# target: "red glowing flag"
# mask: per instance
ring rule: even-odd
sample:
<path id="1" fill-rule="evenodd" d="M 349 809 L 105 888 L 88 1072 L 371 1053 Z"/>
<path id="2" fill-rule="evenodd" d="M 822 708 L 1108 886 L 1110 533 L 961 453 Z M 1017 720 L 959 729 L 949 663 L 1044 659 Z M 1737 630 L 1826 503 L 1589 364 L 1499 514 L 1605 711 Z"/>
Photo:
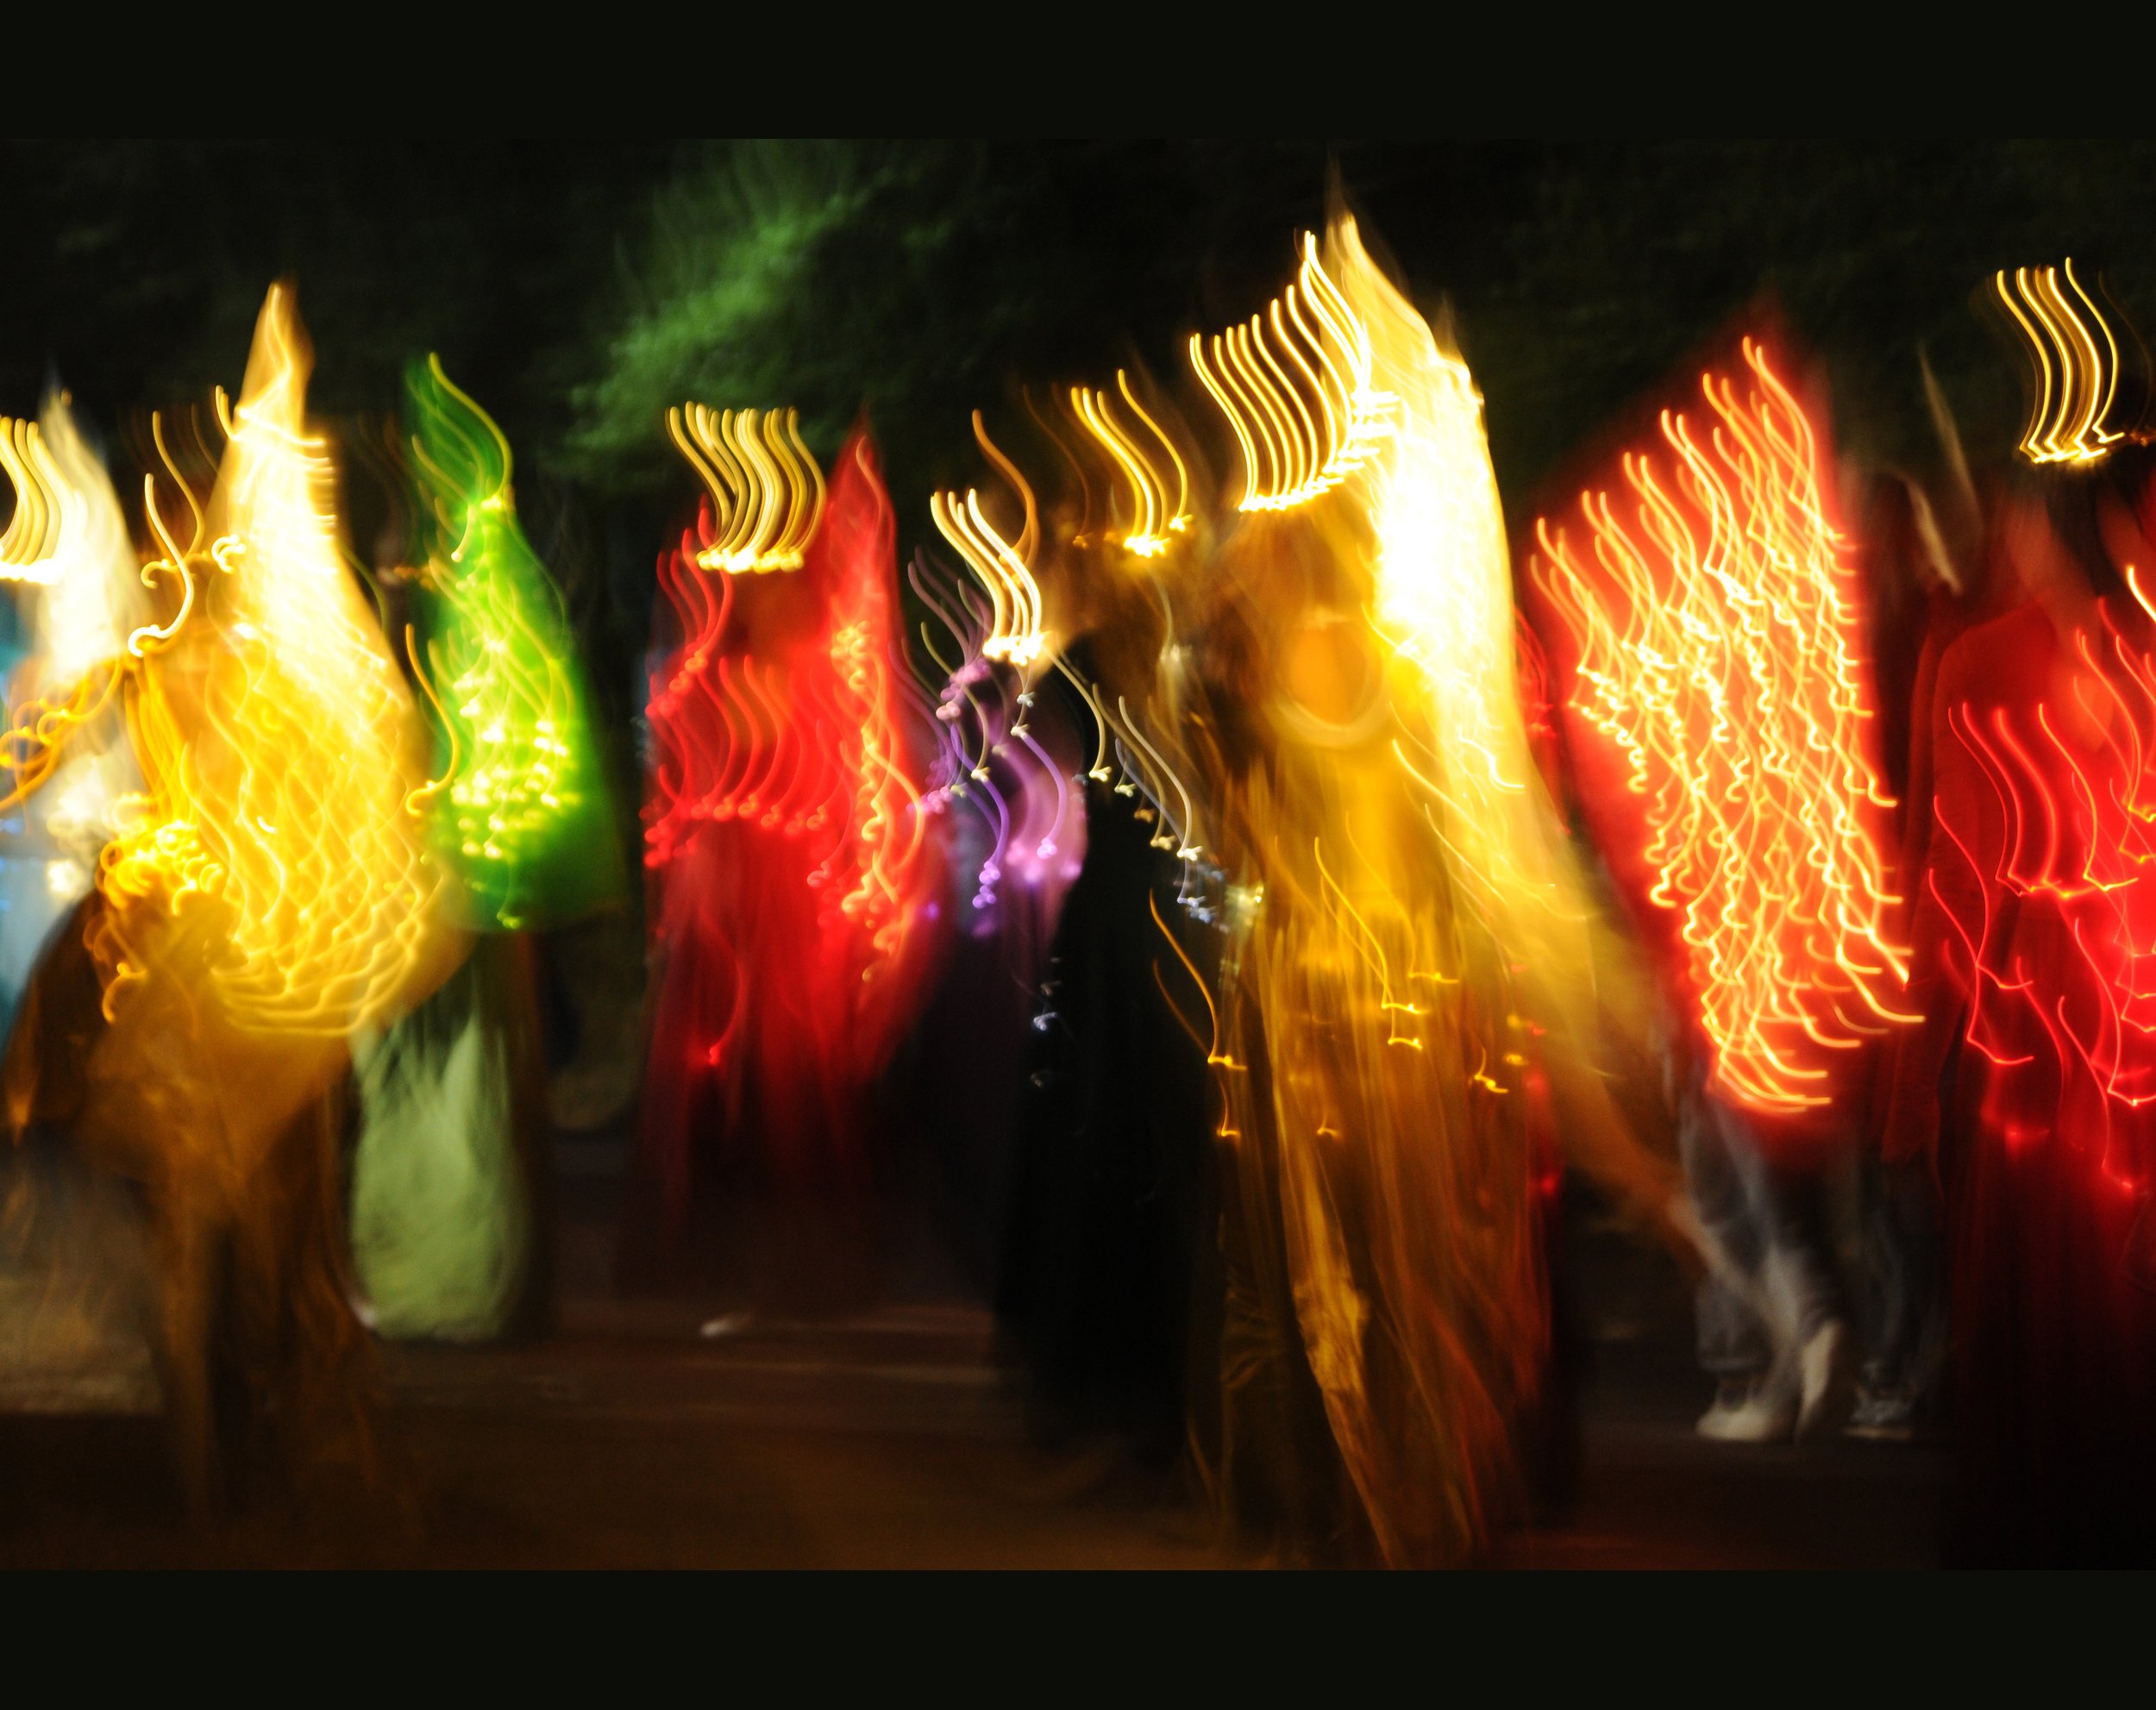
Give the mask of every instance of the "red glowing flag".
<path id="1" fill-rule="evenodd" d="M 646 833 L 661 971 L 643 1107 L 644 1165 L 661 1190 L 665 1222 L 677 1232 L 690 1199 L 748 1181 L 760 1194 L 843 1197 L 865 1183 L 868 1153 L 867 1093 L 908 1020 L 924 965 L 924 913 L 938 881 L 918 803 L 918 756 L 905 730 L 895 666 L 896 576 L 893 518 L 870 441 L 856 431 L 838 456 L 821 520 L 797 570 L 761 574 L 702 567 L 721 527 L 709 505 L 659 572 L 682 642 L 655 676 L 649 712 L 655 746 Z"/>
<path id="2" fill-rule="evenodd" d="M 2028 1144 L 2069 1148 L 2084 1158 L 2088 1181 L 2128 1198 L 2147 1193 L 2156 1159 L 2156 661 L 2147 611 L 2098 600 L 2093 621 L 2064 634 L 2034 605 L 1971 632 L 1941 667 L 1934 829 L 1916 920 L 1927 1005 L 1960 1014 L 1963 1041 L 1978 1060 L 1984 1131 L 2010 1149 Z"/>

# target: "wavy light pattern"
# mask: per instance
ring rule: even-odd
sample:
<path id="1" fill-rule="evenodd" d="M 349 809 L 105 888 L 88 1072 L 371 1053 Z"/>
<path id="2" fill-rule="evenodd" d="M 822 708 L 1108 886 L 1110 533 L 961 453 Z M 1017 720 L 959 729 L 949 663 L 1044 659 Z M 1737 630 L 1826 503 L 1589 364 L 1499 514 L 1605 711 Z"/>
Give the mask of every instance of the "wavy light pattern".
<path id="1" fill-rule="evenodd" d="M 668 412 L 668 431 L 707 489 L 714 508 L 715 533 L 698 551 L 699 568 L 734 573 L 788 571 L 800 568 L 805 546 L 815 532 L 826 499 L 823 473 L 799 436 L 796 410 L 714 410 L 693 402 Z"/>
<path id="2" fill-rule="evenodd" d="M 583 911 L 618 891 L 621 869 L 584 686 L 559 594 L 525 537 L 515 515 L 510 448 L 492 419 L 451 382 L 433 357 L 408 373 L 414 469 L 426 548 L 425 678 L 443 726 L 448 748 L 444 774 L 425 793 L 445 814 L 447 849 L 479 913 L 507 929 Z"/>
<path id="3" fill-rule="evenodd" d="M 1369 333 L 1321 263 L 1316 235 L 1305 233 L 1299 279 L 1264 310 L 1210 340 L 1193 334 L 1188 350 L 1197 377 L 1226 417 L 1242 454 L 1245 489 L 1238 508 L 1246 511 L 1293 510 L 1331 490 L 1371 458 L 1388 431 L 1394 399 L 1375 385 Z"/>
<path id="4" fill-rule="evenodd" d="M 1589 491 L 1579 502 L 1584 542 L 1542 520 L 1530 569 L 1570 633 L 1572 719 L 1619 761 L 1634 805 L 1614 811 L 1621 859 L 1644 859 L 1647 900 L 1678 917 L 1684 973 L 1713 1055 L 1714 1082 L 1733 1099 L 1764 1112 L 1797 1112 L 1831 1102 L 1834 1065 L 1896 1021 L 1908 967 L 1888 922 L 1899 900 L 1889 892 L 1877 834 L 1883 797 L 1869 755 L 1870 687 L 1846 545 L 1826 513 L 1820 448 L 1812 426 L 1758 345 L 1745 340 L 1742 375 L 1704 375 L 1705 422 L 1665 411 L 1660 451 L 1625 455 L 1620 492 Z"/>
<path id="5" fill-rule="evenodd" d="M 1219 1242 L 1230 1280 L 1221 1385 L 1221 1472 L 1232 1502 L 1283 1469 L 1319 1464 L 1319 1528 L 1364 1538 L 1376 1558 L 1400 1564 L 1458 1561 L 1489 1534 L 1514 1424 L 1532 1391 L 1545 1325 L 1536 1241 L 1553 1100 L 1580 1157 L 1609 1164 L 1622 1130 L 1588 1062 L 1596 982 L 1583 890 L 1530 753 L 1520 713 L 1508 556 L 1473 381 L 1368 255 L 1354 221 L 1337 217 L 1302 280 L 1325 279 L 1332 360 L 1354 366 L 1326 429 L 1312 387 L 1298 379 L 1312 426 L 1301 452 L 1262 438 L 1259 404 L 1225 365 L 1205 373 L 1244 445 L 1252 517 L 1146 589 L 1161 612 L 1150 682 L 1132 680 L 1127 648 L 1096 649 L 1110 692 L 1092 699 L 1132 792 L 1156 805 L 1177 855 L 1202 856 L 1213 902 L 1188 911 L 1223 932 L 1213 975 L 1166 930 L 1153 978 L 1213 1073 L 1225 1170 Z M 1275 1397 L 1313 1381 L 1335 1462 L 1327 1466 Z M 1650 1206 L 1669 1192 L 1667 1172 L 1639 1166 L 1620 1186 Z M 1363 400 L 1362 427 L 1347 429 L 1342 396 Z M 1173 756 L 1130 717 L 1138 705 Z"/>
<path id="6" fill-rule="evenodd" d="M 22 453 L 8 467 L 20 477 L 15 516 L 0 551 L 39 554 L 15 561 L 9 573 L 25 590 L 28 656 L 8 681 L 9 725 L 0 742 L 0 763 L 9 774 L 5 804 L 17 803 L 60 774 L 40 805 L 55 846 L 54 890 L 72 897 L 88 886 L 90 868 L 111 831 L 116 799 L 136 781 L 117 729 L 93 737 L 87 730 L 116 700 L 127 660 L 126 638 L 147 610 L 124 518 L 103 463 L 81 439 L 64 395 L 49 396 L 40 424 L 0 420 L 0 437 Z"/>
<path id="7" fill-rule="evenodd" d="M 67 529 L 70 508 L 83 501 L 55 467 L 37 423 L 0 416 L 0 468 L 14 494 L 14 505 L 6 530 L 0 532 L 0 579 L 43 585 L 51 583 L 60 573 L 61 543 Z"/>
<path id="8" fill-rule="evenodd" d="M 916 594 L 945 630 L 956 662 L 948 660 L 923 625 L 922 638 L 928 655 L 945 673 L 934 701 L 923 701 L 936 737 L 923 806 L 950 825 L 949 846 L 954 866 L 971 871 L 968 930 L 979 936 L 1000 924 L 1006 878 L 1039 896 L 1050 918 L 1081 863 L 1085 846 L 1082 777 L 1074 780 L 1036 736 L 1028 722 L 1036 698 L 1017 670 L 998 667 L 984 652 L 993 623 L 990 604 L 962 579 L 918 559 L 908 573 Z"/>
<path id="9" fill-rule="evenodd" d="M 2037 381 L 2030 416 L 2018 450 L 2034 464 L 2065 463 L 2089 464 L 2102 460 L 2123 435 L 2104 426 L 2116 397 L 2120 352 L 2107 322 L 2076 278 L 2070 257 L 2064 265 L 2065 289 L 2059 267 L 2021 268 L 1995 275 L 1995 293 L 2021 333 L 2034 364 Z"/>
<path id="10" fill-rule="evenodd" d="M 1992 1125 L 2014 1145 L 2040 1136 L 2084 1146 L 2100 1176 L 2125 1193 L 2144 1193 L 2156 1181 L 2146 1107 L 2156 1102 L 2156 656 L 2100 603 L 2101 634 L 2076 631 L 2071 644 L 2077 662 L 2064 695 L 2028 706 L 1977 708 L 1967 702 L 1948 708 L 1949 730 L 1988 787 L 1979 811 L 1965 811 L 1940 796 L 1939 860 L 1960 870 L 1929 880 L 1952 930 L 1946 941 L 1948 964 L 1971 997 L 1964 1037 L 1993 1069 Z"/>
<path id="11" fill-rule="evenodd" d="M 1023 555 L 982 514 L 977 491 L 968 489 L 962 501 L 956 492 L 937 493 L 931 498 L 931 515 L 940 533 L 955 548 L 989 594 L 993 608 L 991 629 L 981 645 L 983 657 L 1025 669 L 1041 663 L 1051 643 L 1044 624 L 1041 590 Z"/>
<path id="12" fill-rule="evenodd" d="M 206 980 L 230 1020 L 242 1030 L 341 1037 L 386 1014 L 406 993 L 434 931 L 434 904 L 442 881 L 408 800 L 423 782 L 420 726 L 402 676 L 335 542 L 326 450 L 303 417 L 307 357 L 289 291 L 273 287 L 263 309 L 241 402 L 227 418 L 229 443 L 210 508 L 182 548 L 152 505 L 151 522 L 165 550 L 142 573 L 179 593 L 172 621 L 138 630 L 129 645 L 141 658 L 128 722 L 145 782 L 103 860 L 97 882 L 109 904 L 94 947 L 106 980 L 108 1014 L 146 977 L 166 923 L 210 928 Z"/>
<path id="13" fill-rule="evenodd" d="M 1190 525 L 1188 474 L 1172 440 L 1138 401 L 1123 370 L 1117 371 L 1117 386 L 1127 407 L 1144 429 L 1144 438 L 1119 418 L 1112 399 L 1104 391 L 1075 386 L 1070 391 L 1071 405 L 1083 425 L 1106 454 L 1131 496 L 1131 522 L 1119 538 L 1125 548 L 1139 558 L 1160 557 Z M 1174 497 L 1169 497 L 1169 479 L 1144 440 L 1156 441 L 1166 454 L 1174 485 Z"/>
<path id="14" fill-rule="evenodd" d="M 708 506 L 679 551 L 661 561 L 661 583 L 684 638 L 655 681 L 648 711 L 658 749 L 647 829 L 647 866 L 663 869 L 680 856 L 705 825 L 734 824 L 792 847 L 785 860 L 828 927 L 861 935 L 849 978 L 856 987 L 900 952 L 917 910 L 924 849 L 900 692 L 893 682 L 889 510 L 866 441 L 856 437 L 841 457 L 845 508 L 824 510 L 823 605 L 806 633 L 761 653 L 742 644 L 732 581 L 699 569 L 723 526 Z"/>

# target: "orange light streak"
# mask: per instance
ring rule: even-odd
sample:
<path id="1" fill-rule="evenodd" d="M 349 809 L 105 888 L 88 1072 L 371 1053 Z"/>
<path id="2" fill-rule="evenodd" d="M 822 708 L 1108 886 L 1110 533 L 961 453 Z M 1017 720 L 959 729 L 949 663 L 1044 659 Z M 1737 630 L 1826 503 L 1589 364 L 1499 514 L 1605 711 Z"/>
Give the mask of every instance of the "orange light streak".
<path id="1" fill-rule="evenodd" d="M 1039 662 L 1050 644 L 1044 623 L 1041 588 L 1024 558 L 981 513 L 977 491 L 968 489 L 962 500 L 953 492 L 931 496 L 931 515 L 940 533 L 956 549 L 990 596 L 993 611 L 992 628 L 981 649 L 984 657 L 1025 669 Z"/>
<path id="2" fill-rule="evenodd" d="M 795 410 L 716 411 L 694 402 L 667 412 L 668 432 L 711 494 L 718 521 L 718 536 L 701 551 L 697 562 L 705 570 L 756 573 L 797 570 L 820 519 L 826 496 L 823 473 L 800 438 Z"/>
<path id="3" fill-rule="evenodd" d="M 1569 629 L 1574 657 L 1570 712 L 1620 759 L 1636 808 L 1614 834 L 1647 868 L 1649 901 L 1677 915 L 1686 974 L 1723 1092 L 1759 1111 L 1792 1112 L 1831 1103 L 1834 1062 L 1906 1016 L 1896 1005 L 1907 979 L 1906 955 L 1887 925 L 1894 908 L 1876 830 L 1883 798 L 1868 754 L 1869 685 L 1845 542 L 1825 511 L 1820 448 L 1813 427 L 1758 346 L 1745 340 L 1742 379 L 1704 374 L 1705 423 L 1664 412 L 1662 452 L 1625 455 L 1621 491 L 1583 493 L 1585 545 L 1541 520 L 1530 572 Z"/>
<path id="4" fill-rule="evenodd" d="M 1069 396 L 1082 424 L 1106 451 L 1132 494 L 1132 521 L 1121 537 L 1125 548 L 1139 558 L 1156 558 L 1168 551 L 1175 536 L 1183 534 L 1190 525 L 1188 473 L 1172 440 L 1138 400 L 1123 370 L 1117 371 L 1117 385 L 1125 404 L 1150 435 L 1167 453 L 1175 484 L 1175 497 L 1169 498 L 1168 480 L 1137 435 L 1117 418 L 1113 402 L 1104 391 L 1074 386 Z"/>
<path id="5" fill-rule="evenodd" d="M 1375 385 L 1369 332 L 1321 263 L 1316 235 L 1305 233 L 1298 279 L 1260 313 L 1210 339 L 1193 334 L 1188 349 L 1196 376 L 1227 419 L 1243 457 L 1245 489 L 1238 508 L 1247 512 L 1293 510 L 1334 488 L 1371 458 L 1387 435 L 1395 400 Z"/>
<path id="6" fill-rule="evenodd" d="M 1204 877 L 1222 933 L 1204 1016 L 1183 1001 L 1173 966 L 1154 972 L 1178 1022 L 1206 1052 L 1228 1166 L 1219 1236 L 1232 1275 L 1251 1281 L 1232 1306 L 1237 1354 L 1222 1370 L 1223 1480 L 1231 1488 L 1275 1439 L 1250 1429 L 1277 1350 L 1315 1386 L 1350 1493 L 1343 1504 L 1383 1561 L 1423 1565 L 1469 1557 L 1487 1534 L 1545 1330 L 1538 1249 L 1545 1112 L 1560 1106 L 1572 1155 L 1655 1214 L 1667 1203 L 1670 1174 L 1631 1145 L 1593 1061 L 1601 986 L 1589 895 L 1532 755 L 1519 701 L 1509 552 L 1472 378 L 1364 248 L 1355 221 L 1342 215 L 1329 226 L 1322 257 L 1263 323 L 1194 359 L 1244 451 L 1246 521 L 1188 555 L 1170 591 L 1199 617 L 1182 642 L 1167 620 L 1149 695 L 1102 697 L 1130 729 L 1131 781 L 1205 814 Z M 1186 791 L 1131 724 L 1136 704 L 1189 764 Z"/>
<path id="7" fill-rule="evenodd" d="M 15 505 L 5 531 L 0 533 L 0 579 L 47 585 L 58 574 L 60 544 L 67 507 L 66 483 L 53 466 L 36 423 L 0 416 L 0 468 L 15 493 Z"/>
<path id="8" fill-rule="evenodd" d="M 2022 268 L 1995 276 L 1995 292 L 2021 335 L 2034 361 L 2036 382 L 2030 417 L 2019 448 L 2020 454 L 2039 466 L 2062 462 L 2088 464 L 2101 460 L 2123 435 L 2104 427 L 2116 394 L 2120 361 L 2117 343 L 2100 310 L 2075 277 L 2071 257 L 2064 264 L 2065 289 L 2061 289 L 2059 267 Z"/>

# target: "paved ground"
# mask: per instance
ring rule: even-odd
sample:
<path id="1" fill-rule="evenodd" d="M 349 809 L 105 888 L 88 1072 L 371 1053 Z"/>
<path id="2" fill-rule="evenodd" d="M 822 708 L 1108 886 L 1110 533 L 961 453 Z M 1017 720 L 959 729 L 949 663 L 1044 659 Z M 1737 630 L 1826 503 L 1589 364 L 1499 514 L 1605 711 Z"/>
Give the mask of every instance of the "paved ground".
<path id="1" fill-rule="evenodd" d="M 399 1500 L 332 1499 L 303 1519 L 276 1503 L 204 1534 L 181 1525 L 146 1375 L 0 1390 L 0 1564 L 591 1565 L 1022 1567 L 1250 1565 L 1219 1546 L 1194 1506 L 1099 1456 L 1049 1459 L 1029 1447 L 991 1359 L 987 1315 L 969 1305 L 921 1300 L 825 1325 L 705 1321 L 693 1306 L 614 1301 L 599 1283 L 607 1197 L 571 1189 L 563 1334 L 525 1350 L 404 1348 L 385 1356 L 389 1459 Z M 1689 1433 L 1702 1396 L 1686 1356 L 1683 1297 L 1672 1275 L 1633 1249 L 1589 1241 L 1596 1309 L 1584 1411 L 1585 1469 L 1577 1509 L 1562 1523 L 1507 1540 L 1504 1563 L 1534 1568 L 1926 1565 L 1934 1561 L 1947 1469 L 1938 1450 L 1836 1442 L 1817 1450 L 1716 1449 Z"/>

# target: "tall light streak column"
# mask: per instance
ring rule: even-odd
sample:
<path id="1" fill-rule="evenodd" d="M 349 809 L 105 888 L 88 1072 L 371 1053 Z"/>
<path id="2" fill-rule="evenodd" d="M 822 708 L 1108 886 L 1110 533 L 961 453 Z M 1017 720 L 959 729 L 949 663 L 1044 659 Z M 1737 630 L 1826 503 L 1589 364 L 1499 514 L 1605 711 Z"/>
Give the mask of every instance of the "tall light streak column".
<path id="1" fill-rule="evenodd" d="M 126 638 L 125 705 L 142 788 L 122 801 L 76 949 L 64 937 L 41 976 L 37 1026 L 17 1028 L 7 1060 L 8 1106 L 16 1124 L 65 1123 L 87 1156 L 142 1185 L 153 1215 L 167 1410 L 195 1501 L 208 1502 L 217 1463 L 209 1372 L 212 1341 L 223 1340 L 241 1365 L 252 1419 L 293 1460 L 364 1454 L 364 1416 L 353 1363 L 364 1354 L 339 1272 L 335 1187 L 340 1096 L 356 1030 L 388 1023 L 439 983 L 461 949 L 437 907 L 445 883 L 411 801 L 427 781 L 423 732 L 408 688 L 339 543 L 328 449 L 304 416 L 309 354 L 286 286 L 266 298 L 238 404 L 217 403 L 229 442 L 210 498 L 146 482 L 146 523 L 162 553 L 141 572 L 157 610 Z M 74 996 L 86 988 L 101 998 L 102 1020 L 81 1015 Z"/>
<path id="2" fill-rule="evenodd" d="M 1520 709 L 1507 554 L 1474 385 L 1340 219 L 1306 251 L 1295 287 L 1239 329 L 1191 345 L 1194 365 L 1242 452 L 1242 519 L 1179 614 L 1216 742 L 1193 791 L 1226 883 L 1219 990 L 1203 994 L 1220 1104 L 1227 1287 L 1219 1463 L 1233 1509 L 1294 1538 L 1341 1539 L 1389 1564 L 1470 1559 L 1492 1536 L 1513 1467 L 1514 1435 L 1533 1401 L 1546 1336 L 1538 1196 L 1555 1175 L 1549 1111 L 1564 1103 L 1582 1150 L 1658 1212 L 1671 1177 L 1632 1149 L 1589 1067 L 1594 990 L 1587 903 L 1529 752 Z"/>
<path id="3" fill-rule="evenodd" d="M 762 1300 L 827 1305 L 869 1287 L 864 1208 L 875 1130 L 868 1094 L 912 1013 L 929 943 L 923 911 L 937 885 L 936 853 L 919 809 L 919 768 L 894 680 L 895 527 L 870 441 L 858 430 L 842 447 L 828 486 L 787 413 L 712 412 L 695 406 L 673 417 L 676 442 L 708 490 L 697 525 L 659 565 L 675 642 L 653 680 L 649 711 L 654 747 L 645 825 L 659 979 L 641 1125 L 642 1206 L 622 1258 L 632 1278 L 699 1274 Z"/>
<path id="4" fill-rule="evenodd" d="M 436 775 L 411 804 L 426 814 L 437 860 L 462 879 L 466 920 L 478 936 L 463 965 L 426 1004 L 362 1043 L 358 1057 L 362 1119 L 349 1190 L 354 1263 L 376 1329 L 382 1334 L 473 1339 L 545 1321 L 545 1220 L 536 1213 L 549 1136 L 529 932 L 562 924 L 623 898 L 626 872 L 580 664 L 560 595 L 517 522 L 509 444 L 495 423 L 430 358 L 407 368 L 407 455 L 413 489 L 416 620 L 400 638 L 436 723 Z"/>

